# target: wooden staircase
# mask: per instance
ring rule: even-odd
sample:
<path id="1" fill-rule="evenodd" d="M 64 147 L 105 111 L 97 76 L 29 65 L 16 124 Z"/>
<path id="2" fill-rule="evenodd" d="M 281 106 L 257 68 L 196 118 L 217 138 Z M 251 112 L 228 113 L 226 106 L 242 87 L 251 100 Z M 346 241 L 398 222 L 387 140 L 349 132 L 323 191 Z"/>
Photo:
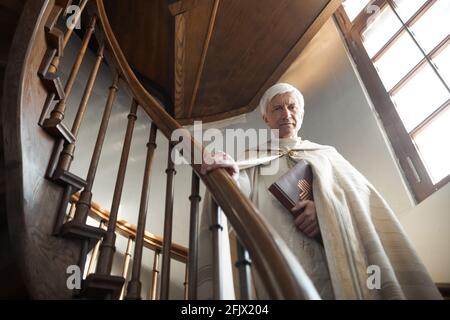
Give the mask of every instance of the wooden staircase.
<path id="1" fill-rule="evenodd" d="M 191 145 L 193 152 L 203 153 L 203 145 L 191 136 L 141 84 L 128 63 L 110 26 L 102 0 L 80 1 L 85 29 L 83 33 L 83 44 L 72 67 L 71 74 L 64 86 L 57 70 L 64 61 L 64 49 L 73 31 L 59 29 L 57 23 L 72 0 L 34 0 L 26 2 L 11 48 L 13 53 L 7 58 L 5 90 L 1 110 L 3 186 L 2 243 L 9 258 L 2 261 L 2 280 L 11 290 L 4 295 L 40 299 L 65 299 L 75 297 L 101 299 L 118 299 L 126 277 L 111 275 L 117 233 L 118 213 L 135 120 L 139 107 L 152 119 L 139 213 L 133 240 L 135 244 L 133 269 L 126 295 L 127 299 L 140 299 L 140 276 L 142 253 L 145 243 L 145 225 L 149 178 L 155 144 L 156 133 L 164 135 L 170 142 L 167 171 L 165 210 L 165 227 L 161 246 L 162 262 L 160 299 L 169 299 L 170 264 L 174 254 L 171 237 L 173 214 L 173 179 L 176 169 L 170 157 L 170 151 L 179 141 L 169 140 L 174 130 L 181 130 L 184 143 Z M 220 207 L 226 215 L 262 278 L 271 297 L 281 299 L 309 299 L 317 296 L 299 264 L 290 260 L 289 251 L 277 235 L 273 233 L 249 199 L 243 195 L 223 168 L 204 176 L 200 174 L 200 164 L 192 163 L 191 225 L 188 271 L 190 284 L 188 298 L 196 299 L 195 286 L 196 263 L 191 259 L 197 255 L 198 195 L 199 177 L 211 193 L 215 203 L 212 215 L 218 217 Z M 93 207 L 92 187 L 98 165 L 111 110 L 120 82 L 132 93 L 132 99 L 115 188 L 106 228 L 87 225 L 86 220 Z M 105 93 L 107 99 L 93 154 L 85 156 L 92 158 L 87 177 L 78 177 L 69 170 L 77 142 L 77 136 L 99 67 L 105 60 L 112 73 L 111 86 Z M 64 120 L 65 102 L 84 56 L 84 50 L 89 47 L 96 48 L 96 60 L 91 72 L 73 124 L 69 124 Z M 93 271 L 84 279 L 81 290 L 72 291 L 67 285 L 67 267 L 77 265 L 84 271 L 88 252 L 98 246 L 98 261 Z M 221 265 L 217 254 L 213 254 L 214 280 L 214 298 L 221 299 Z M 214 253 L 221 252 L 219 237 L 222 228 L 217 222 L 212 229 Z M 72 198 L 77 192 L 81 192 L 73 210 L 69 210 Z M 14 270 L 18 276 L 11 276 Z"/>

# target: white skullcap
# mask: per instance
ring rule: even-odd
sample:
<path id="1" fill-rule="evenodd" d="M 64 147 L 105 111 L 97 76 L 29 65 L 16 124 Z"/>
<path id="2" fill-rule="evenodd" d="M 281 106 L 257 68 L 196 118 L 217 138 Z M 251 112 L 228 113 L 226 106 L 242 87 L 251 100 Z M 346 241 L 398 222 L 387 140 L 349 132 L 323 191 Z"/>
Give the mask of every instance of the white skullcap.
<path id="1" fill-rule="evenodd" d="M 305 111 L 304 110 L 304 99 L 302 93 L 295 87 L 289 84 L 285 83 L 277 83 L 271 87 L 265 92 L 260 101 L 259 107 L 262 114 L 264 116 L 266 112 L 268 106 L 273 97 L 277 95 L 289 92 L 293 93 L 297 100 L 301 112 Z"/>

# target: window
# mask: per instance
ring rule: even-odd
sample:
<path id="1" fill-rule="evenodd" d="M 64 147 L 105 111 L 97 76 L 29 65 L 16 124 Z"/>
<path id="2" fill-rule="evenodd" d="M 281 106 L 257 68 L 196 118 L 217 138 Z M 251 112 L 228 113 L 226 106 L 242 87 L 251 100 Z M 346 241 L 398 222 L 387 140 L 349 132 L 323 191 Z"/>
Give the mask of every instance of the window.
<path id="1" fill-rule="evenodd" d="M 405 175 L 417 200 L 421 201 L 450 181 L 450 4 L 450 0 L 380 0 L 366 1 L 346 0 L 335 16 L 366 87 L 385 127 Z"/>

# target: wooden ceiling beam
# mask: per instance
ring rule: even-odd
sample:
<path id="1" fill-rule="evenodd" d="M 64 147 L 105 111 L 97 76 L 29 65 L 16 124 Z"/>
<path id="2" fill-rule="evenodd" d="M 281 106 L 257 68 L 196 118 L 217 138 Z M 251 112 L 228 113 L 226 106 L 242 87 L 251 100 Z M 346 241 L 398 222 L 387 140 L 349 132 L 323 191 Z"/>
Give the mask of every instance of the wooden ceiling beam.
<path id="1" fill-rule="evenodd" d="M 174 48 L 175 46 L 174 63 L 174 112 L 175 118 L 179 118 L 183 117 L 185 105 L 185 57 L 186 47 L 185 49 L 186 41 L 186 14 L 180 14 L 175 16 L 175 35 Z"/>
<path id="2" fill-rule="evenodd" d="M 190 103 L 185 110 L 185 118 L 191 118 L 193 109 L 197 95 L 204 66 L 212 34 L 214 27 L 217 14 L 220 0 L 214 0 L 214 7 L 213 7 L 209 22 L 208 31 L 203 47 L 201 59 L 197 72 L 195 84 Z"/>

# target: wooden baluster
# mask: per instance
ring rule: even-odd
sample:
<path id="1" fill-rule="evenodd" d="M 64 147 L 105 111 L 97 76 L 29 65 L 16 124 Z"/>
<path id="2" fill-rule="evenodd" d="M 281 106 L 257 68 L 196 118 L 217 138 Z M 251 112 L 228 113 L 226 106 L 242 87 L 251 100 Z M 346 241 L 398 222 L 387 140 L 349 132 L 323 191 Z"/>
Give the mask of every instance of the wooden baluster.
<path id="1" fill-rule="evenodd" d="M 126 286 L 127 288 L 127 283 L 126 279 L 127 279 L 130 262 L 131 261 L 132 247 L 133 241 L 132 236 L 128 238 L 127 248 L 125 253 L 125 257 L 122 272 L 122 276 L 125 280 L 125 282 L 122 288 L 120 295 L 119 300 L 123 300 L 125 294 Z"/>
<path id="2" fill-rule="evenodd" d="M 173 177 L 176 172 L 174 168 L 174 164 L 171 158 L 172 148 L 173 150 L 173 145 L 169 140 L 168 165 L 166 172 L 167 176 L 166 187 L 165 212 L 164 228 L 163 241 L 163 257 L 162 262 L 161 285 L 161 290 L 160 299 L 165 300 L 169 298 L 170 275 L 171 253 L 172 238 L 173 204 Z"/>
<path id="3" fill-rule="evenodd" d="M 69 221 L 73 220 L 75 213 L 76 209 L 76 205 L 75 202 L 72 202 L 70 205 L 69 213 L 68 214 L 67 221 Z"/>
<path id="4" fill-rule="evenodd" d="M 198 209 L 201 198 L 199 195 L 199 178 L 194 171 L 192 171 L 191 194 L 189 198 L 191 203 L 190 210 L 190 221 L 189 242 L 188 267 L 188 277 L 189 281 L 188 298 L 189 300 L 193 300 L 197 298 L 197 267 L 198 237 L 199 222 L 198 219 Z"/>
<path id="5" fill-rule="evenodd" d="M 82 275 L 83 279 L 85 278 L 86 264 L 87 257 L 89 248 L 89 240 L 82 240 L 81 252 L 80 254 L 78 266 L 80 267 L 80 274 Z"/>
<path id="6" fill-rule="evenodd" d="M 238 238 L 236 242 L 237 248 L 238 261 L 235 264 L 238 269 L 239 273 L 240 289 L 240 299 L 245 300 L 252 300 L 253 298 L 252 292 L 251 277 L 251 265 L 252 263 L 248 252 L 242 245 Z"/>
<path id="7" fill-rule="evenodd" d="M 110 218 L 109 218 L 107 231 L 103 241 L 101 247 L 97 269 L 97 273 L 103 275 L 110 275 L 115 249 L 115 243 L 116 237 L 115 230 L 117 219 L 118 211 L 122 194 L 123 187 L 126 170 L 134 127 L 135 122 L 137 118 L 136 114 L 137 110 L 137 102 L 133 99 L 130 113 L 128 116 L 128 122 L 119 166 L 110 213 Z"/>
<path id="8" fill-rule="evenodd" d="M 159 259 L 160 251 L 155 249 L 154 253 L 154 257 L 152 273 L 152 281 L 149 294 L 149 299 L 152 300 L 156 300 L 158 282 L 159 266 Z"/>
<path id="9" fill-rule="evenodd" d="M 65 186 L 64 190 L 59 207 L 54 226 L 53 233 L 55 235 L 59 235 L 61 231 L 63 228 L 65 222 L 69 222 L 65 220 L 67 220 L 67 206 L 70 201 L 71 197 L 74 192 L 74 187 L 73 189 L 72 185 L 69 184 Z"/>
<path id="10" fill-rule="evenodd" d="M 88 269 L 88 275 L 91 274 L 95 272 L 96 262 L 97 262 L 100 245 L 102 240 L 99 240 L 96 244 L 93 250 L 91 255 L 89 264 Z M 102 229 L 104 229 L 106 225 L 105 221 L 103 219 L 100 223 L 99 227 Z"/>
<path id="11" fill-rule="evenodd" d="M 223 231 L 223 227 L 221 224 L 221 213 L 217 204 L 213 198 L 212 203 L 212 224 L 210 227 L 212 234 L 213 263 L 213 296 L 215 300 L 219 300 L 223 299 L 223 284 L 222 271 L 223 265 L 221 253 L 223 245 L 221 239 L 221 235 L 219 233 Z"/>
<path id="12" fill-rule="evenodd" d="M 188 293 L 190 285 L 189 282 L 189 271 L 188 273 L 189 268 L 189 264 L 187 263 L 186 262 L 185 269 L 185 280 L 183 284 L 184 286 L 184 300 L 188 300 Z"/>
<path id="13" fill-rule="evenodd" d="M 56 54 L 53 58 L 48 69 L 48 72 L 52 73 L 56 73 L 59 67 L 60 59 L 60 55 Z M 88 1 L 89 0 L 83 0 L 79 6 L 80 9 L 73 18 L 72 20 L 73 24 L 75 27 L 80 18 L 82 13 L 85 8 Z M 74 28 L 72 27 L 73 28 L 68 28 L 62 40 L 61 49 L 64 50 L 68 43 L 73 32 Z M 66 17 L 66 12 L 64 7 L 63 10 L 64 8 L 63 17 Z M 62 52 L 59 53 L 62 54 Z"/>
<path id="14" fill-rule="evenodd" d="M 126 299 L 141 299 L 141 286 L 140 275 L 142 259 L 142 253 L 143 249 L 146 219 L 147 213 L 151 170 L 154 153 L 156 146 L 156 139 L 157 129 L 156 125 L 152 121 L 150 132 L 149 142 L 147 144 L 147 155 L 142 186 L 140 204 L 136 236 L 136 243 L 135 247 L 131 280 L 128 285 Z"/>
<path id="15" fill-rule="evenodd" d="M 95 80 L 103 58 L 104 48 L 103 43 L 99 48 L 96 61 L 92 69 L 87 83 L 75 118 L 73 123 L 71 132 L 76 140 L 81 124 L 81 122 L 84 116 L 89 98 L 90 98 Z M 73 158 L 75 147 L 75 142 L 71 143 L 65 143 L 64 147 L 60 155 L 60 157 L 55 173 L 55 178 L 59 178 L 59 177 L 69 170 Z"/>
<path id="16" fill-rule="evenodd" d="M 73 28 L 69 28 L 65 34 L 56 26 L 62 11 L 65 18 L 66 14 L 66 8 L 72 2 L 67 0 L 65 1 L 56 1 L 44 27 L 46 34 L 46 41 L 49 47 L 45 55 L 38 73 L 44 84 L 50 92 L 39 121 L 39 125 L 43 126 L 49 133 L 58 137 L 71 138 L 71 137 L 66 127 L 60 123 L 62 120 L 63 115 L 58 113 L 58 109 L 56 109 L 51 118 L 47 119 L 44 127 L 44 119 L 50 107 L 50 103 L 55 99 L 60 100 L 66 98 L 64 90 L 62 87 L 60 79 L 57 73 L 64 50 L 73 32 Z M 71 17 L 74 25 L 79 21 L 82 12 L 87 4 L 87 0 L 82 0 L 79 7 L 81 9 L 77 12 L 75 17 Z"/>
<path id="17" fill-rule="evenodd" d="M 55 132 L 50 132 L 56 134 L 57 129 L 56 126 L 64 119 L 64 115 L 66 106 L 66 102 L 71 93 L 76 78 L 78 74 L 87 49 L 90 40 L 94 30 L 96 22 L 96 16 L 93 16 L 88 27 L 81 46 L 78 53 L 75 61 L 73 65 L 68 79 L 64 91 L 64 98 L 59 101 L 51 112 L 49 118 L 44 120 L 43 125 L 49 132 L 50 128 L 54 128 Z M 59 57 L 55 56 L 49 68 L 49 72 L 56 73 L 58 68 L 59 62 Z"/>
<path id="18" fill-rule="evenodd" d="M 109 90 L 109 94 L 107 100 L 103 114 L 96 142 L 90 164 L 86 181 L 86 185 L 79 198 L 73 222 L 79 225 L 85 225 L 91 205 L 92 195 L 92 189 L 98 165 L 108 126 L 113 104 L 117 94 L 119 77 L 117 73 L 114 77 L 113 82 Z"/>

